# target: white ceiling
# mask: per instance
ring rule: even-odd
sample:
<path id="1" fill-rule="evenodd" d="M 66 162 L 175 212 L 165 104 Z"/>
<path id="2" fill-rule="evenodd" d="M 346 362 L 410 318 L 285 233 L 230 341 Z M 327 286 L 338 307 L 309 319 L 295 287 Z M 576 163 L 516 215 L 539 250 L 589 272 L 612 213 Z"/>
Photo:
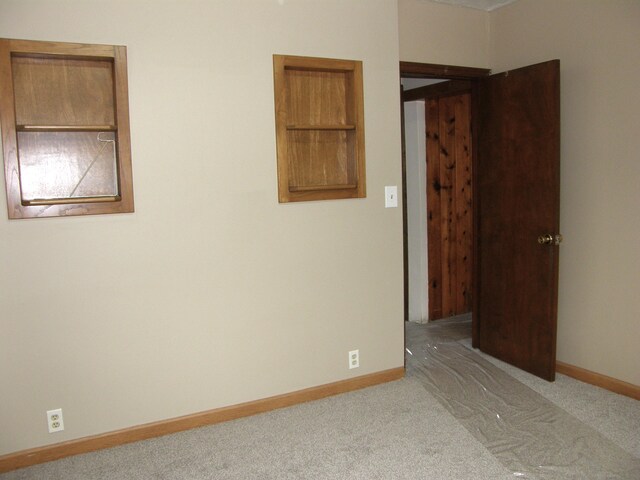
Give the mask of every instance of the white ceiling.
<path id="1" fill-rule="evenodd" d="M 508 4 L 517 1 L 515 0 L 433 0 L 440 3 L 445 3 L 453 5 L 457 5 L 489 11 L 496 9 Z"/>

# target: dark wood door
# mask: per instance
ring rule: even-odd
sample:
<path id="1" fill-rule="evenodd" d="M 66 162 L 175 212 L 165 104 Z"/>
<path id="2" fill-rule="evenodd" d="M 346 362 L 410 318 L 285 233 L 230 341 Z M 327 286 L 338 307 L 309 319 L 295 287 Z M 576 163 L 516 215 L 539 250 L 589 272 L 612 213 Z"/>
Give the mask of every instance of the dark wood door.
<path id="1" fill-rule="evenodd" d="M 559 247 L 552 241 L 550 245 L 541 245 L 537 238 L 548 233 L 553 240 L 559 233 L 559 165 L 560 129 L 559 60 L 544 63 L 490 76 L 478 82 L 478 146 L 476 187 L 477 279 L 475 305 L 474 346 L 495 357 L 550 381 L 555 379 L 558 272 Z"/>

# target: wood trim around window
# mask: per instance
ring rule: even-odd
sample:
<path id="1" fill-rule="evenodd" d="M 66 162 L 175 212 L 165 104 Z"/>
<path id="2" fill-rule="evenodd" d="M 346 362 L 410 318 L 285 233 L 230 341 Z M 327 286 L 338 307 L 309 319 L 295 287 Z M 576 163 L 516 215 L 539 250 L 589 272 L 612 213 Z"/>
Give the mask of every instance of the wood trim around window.
<path id="1" fill-rule="evenodd" d="M 0 126 L 2 130 L 2 138 L 8 215 L 10 219 L 114 213 L 128 213 L 134 210 L 131 158 L 126 47 L 120 46 L 5 39 L 0 39 Z M 57 142 L 39 141 L 38 146 L 43 145 L 47 148 L 60 148 L 52 145 L 72 145 L 60 139 L 70 132 L 75 136 L 84 132 L 111 132 L 114 137 L 114 159 L 113 188 L 108 192 L 89 193 L 75 196 L 73 190 L 68 196 L 48 195 L 42 197 L 31 197 L 24 194 L 24 179 L 21 174 L 19 135 L 54 135 Z M 30 106 L 30 111 L 51 112 L 55 120 L 48 119 L 45 123 L 25 121 L 16 118 L 17 91 L 14 82 L 14 62 L 20 59 L 35 63 L 45 61 L 64 72 L 57 77 L 66 79 L 65 61 L 83 65 L 93 63 L 109 67 L 111 73 L 107 80 L 97 84 L 105 91 L 112 91 L 112 97 L 102 103 L 78 102 L 65 109 L 65 115 L 55 115 L 60 111 L 59 106 L 36 100 L 37 108 Z M 72 78 L 79 83 L 73 84 L 58 81 L 57 85 L 69 95 L 75 85 L 89 86 L 84 90 L 93 88 L 94 77 L 84 72 Z M 76 116 L 69 117 L 70 112 L 77 115 L 83 115 L 85 111 L 109 112 L 112 119 L 107 123 L 91 124 Z M 20 83 L 36 91 L 46 91 L 42 84 L 49 77 L 41 76 L 36 80 Z M 47 188 L 59 186 L 54 182 L 45 184 Z M 80 178 L 76 187 L 85 179 L 86 171 Z M 92 161 L 87 171 L 94 165 Z M 89 155 L 83 150 L 82 155 Z M 75 66 L 76 71 L 82 68 Z"/>

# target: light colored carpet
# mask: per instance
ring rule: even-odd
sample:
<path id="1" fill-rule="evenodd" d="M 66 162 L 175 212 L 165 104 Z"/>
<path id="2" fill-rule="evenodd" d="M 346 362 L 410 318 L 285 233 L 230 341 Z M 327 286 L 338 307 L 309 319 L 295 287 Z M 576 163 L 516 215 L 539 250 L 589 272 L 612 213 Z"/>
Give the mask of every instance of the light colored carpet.
<path id="1" fill-rule="evenodd" d="M 481 357 L 495 365 L 510 375 L 516 380 L 528 386 L 578 419 L 596 430 L 625 450 L 640 459 L 640 401 L 596 387 L 587 384 L 561 374 L 557 374 L 555 382 L 550 383 L 476 350 Z M 471 349 L 471 340 L 467 338 L 461 342 Z"/>
<path id="2" fill-rule="evenodd" d="M 421 370 L 432 368 L 435 362 L 424 360 L 408 362 L 407 378 L 398 381 L 269 413 L 39 465 L 0 475 L 0 480 L 33 479 L 69 480 L 174 479 L 243 479 L 367 479 L 455 479 L 494 480 L 520 478 L 540 478 L 529 472 L 516 472 L 492 441 L 483 441 L 473 423 L 455 416 L 461 414 L 451 407 L 451 399 L 443 396 L 441 386 L 433 382 L 433 372 L 422 375 Z M 532 392 L 540 405 L 551 405 L 552 417 L 578 426 L 585 437 L 577 440 L 586 444 L 601 436 L 618 458 L 630 463 L 626 471 L 631 472 L 640 462 L 638 433 L 640 424 L 640 402 L 585 385 L 562 376 L 551 385 L 468 349 L 469 323 L 465 318 L 429 325 L 407 325 L 421 336 L 425 328 L 433 333 L 428 344 L 461 347 L 465 356 L 478 357 L 485 371 L 496 370 L 502 386 L 508 390 L 510 385 L 519 392 Z M 553 471 L 546 469 L 544 478 L 617 478 L 638 480 L 638 476 L 624 477 L 624 467 L 613 477 L 603 477 L 594 472 L 585 477 L 578 477 L 567 468 Z M 504 430 L 505 438 L 512 438 L 514 432 Z M 505 452 L 514 447 L 506 444 Z"/>
<path id="3" fill-rule="evenodd" d="M 69 458 L 0 475 L 1 480 L 25 479 L 78 480 L 168 479 L 363 479 L 507 479 L 513 476 L 445 410 L 416 380 L 404 379 L 399 381 L 256 416 L 115 448 Z"/>
<path id="4" fill-rule="evenodd" d="M 407 327 L 407 347 L 413 350 L 408 359 L 408 375 L 417 378 L 461 424 L 516 476 L 524 478 L 555 479 L 585 479 L 598 480 L 621 479 L 640 479 L 640 460 L 600 432 L 484 358 L 460 342 L 460 334 L 469 323 L 450 321 L 427 328 L 411 325 Z"/>

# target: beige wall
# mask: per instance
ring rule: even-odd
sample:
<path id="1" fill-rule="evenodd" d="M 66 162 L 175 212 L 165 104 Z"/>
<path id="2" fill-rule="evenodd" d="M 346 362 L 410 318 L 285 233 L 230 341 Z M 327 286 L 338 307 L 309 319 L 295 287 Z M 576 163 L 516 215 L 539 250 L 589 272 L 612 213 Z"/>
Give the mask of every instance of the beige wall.
<path id="1" fill-rule="evenodd" d="M 489 13 L 481 10 L 443 4 L 425 0 L 398 0 L 400 56 L 402 61 L 430 63 L 488 68 L 489 64 Z"/>
<path id="2" fill-rule="evenodd" d="M 92 1 L 3 0 L 0 4 L 0 37 L 120 44 L 128 45 L 136 213 L 126 215 L 10 221 L 0 214 L 0 385 L 0 454 L 269 396 L 402 365 L 402 222 L 400 209 L 383 209 L 383 186 L 401 184 L 397 62 L 401 60 L 489 67 L 499 70 L 556 57 L 561 58 L 563 81 L 563 146 L 562 223 L 566 241 L 562 251 L 558 359 L 639 384 L 640 296 L 634 291 L 639 283 L 639 177 L 638 96 L 631 89 L 639 78 L 638 39 L 639 10 L 637 2 L 523 0 L 490 13 L 414 0 L 364 0 Z M 275 53 L 359 59 L 364 61 L 368 198 L 288 205 L 277 204 L 271 55 Z M 64 408 L 66 432 L 47 435 L 44 411 Z M 347 370 L 346 351 L 360 348 L 360 371 Z M 0 195 L 0 212 L 7 210 Z"/>
<path id="3" fill-rule="evenodd" d="M 491 13 L 491 67 L 496 72 L 555 58 L 561 61 L 561 162 L 561 228 L 565 241 L 561 249 L 558 334 L 558 360 L 640 385 L 640 296 L 637 289 L 640 284 L 640 131 L 640 48 L 640 3 L 636 0 L 520 0 Z"/>
<path id="4" fill-rule="evenodd" d="M 403 365 L 402 209 L 384 209 L 384 185 L 401 185 L 397 7 L 392 0 L 365 0 L 91 1 L 45 1 L 3 0 L 0 4 L 0 37 L 115 44 L 128 46 L 131 130 L 136 209 L 135 214 L 8 221 L 4 196 L 0 199 L 0 426 L 0 454 L 275 395 Z M 277 201 L 272 58 L 274 53 L 363 60 L 368 198 L 280 205 Z M 45 410 L 61 407 L 64 412 L 65 432 L 49 435 L 46 429 Z M 347 351 L 360 349 L 360 369 L 348 370 Z"/>

